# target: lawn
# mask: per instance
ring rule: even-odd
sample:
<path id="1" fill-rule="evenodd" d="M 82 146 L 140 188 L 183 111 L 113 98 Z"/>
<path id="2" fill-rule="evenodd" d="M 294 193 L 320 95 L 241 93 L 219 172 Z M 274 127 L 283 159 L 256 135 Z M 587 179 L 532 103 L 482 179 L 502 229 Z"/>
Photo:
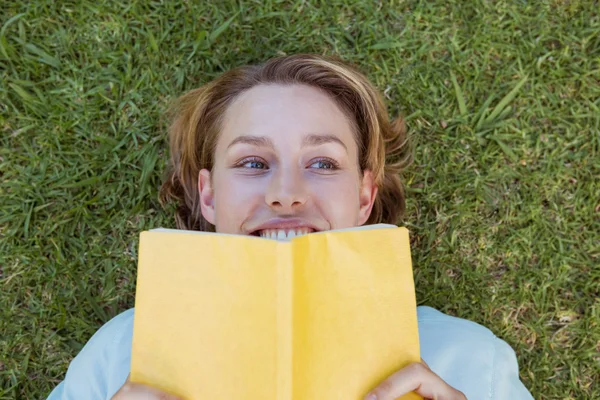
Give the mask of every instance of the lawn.
<path id="1" fill-rule="evenodd" d="M 69 363 L 100 325 L 134 304 L 138 232 L 159 226 L 174 227 L 174 218 L 156 200 L 167 156 L 164 110 L 174 97 L 213 78 L 231 67 L 297 52 L 337 54 L 358 65 L 385 94 L 390 114 L 405 116 L 414 142 L 415 162 L 404 175 L 408 195 L 407 216 L 399 223 L 410 228 L 418 302 L 487 326 L 517 351 L 521 378 L 537 399 L 600 399 L 600 63 L 600 7 L 597 1 L 304 1 L 107 1 L 1 0 L 0 15 L 0 399 L 43 399 L 63 378 Z"/>

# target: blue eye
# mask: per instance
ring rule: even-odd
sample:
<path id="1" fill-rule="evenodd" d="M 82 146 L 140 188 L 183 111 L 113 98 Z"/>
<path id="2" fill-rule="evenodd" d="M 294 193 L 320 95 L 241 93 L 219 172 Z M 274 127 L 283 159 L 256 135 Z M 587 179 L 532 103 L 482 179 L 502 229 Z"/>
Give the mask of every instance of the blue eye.
<path id="1" fill-rule="evenodd" d="M 258 170 L 268 169 L 267 163 L 262 160 L 262 159 L 252 157 L 254 158 L 248 158 L 241 161 L 236 165 L 241 168 L 254 169 L 260 169 Z"/>
<path id="2" fill-rule="evenodd" d="M 318 169 L 334 170 L 338 169 L 338 165 L 332 160 L 325 159 L 321 159 L 314 162 L 308 167 Z"/>
<path id="3" fill-rule="evenodd" d="M 247 168 L 260 169 L 265 169 L 266 167 L 267 166 L 263 163 L 259 161 L 248 161 L 250 162 L 246 162 L 243 166 Z"/>

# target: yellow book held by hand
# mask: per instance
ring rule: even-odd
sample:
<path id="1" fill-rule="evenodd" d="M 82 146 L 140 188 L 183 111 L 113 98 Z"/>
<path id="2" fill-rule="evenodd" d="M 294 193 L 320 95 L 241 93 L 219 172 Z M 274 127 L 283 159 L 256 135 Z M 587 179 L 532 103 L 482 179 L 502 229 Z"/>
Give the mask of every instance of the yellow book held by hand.
<path id="1" fill-rule="evenodd" d="M 348 230 L 314 233 L 298 237 L 286 242 L 247 236 L 164 229 L 157 229 L 141 232 L 140 239 L 130 379 L 177 395 L 187 400 L 215 399 L 284 400 L 360 400 L 386 377 L 410 363 L 420 361 L 416 306 L 408 230 L 389 225 L 373 225 Z M 412 393 L 401 399 L 420 399 Z"/>

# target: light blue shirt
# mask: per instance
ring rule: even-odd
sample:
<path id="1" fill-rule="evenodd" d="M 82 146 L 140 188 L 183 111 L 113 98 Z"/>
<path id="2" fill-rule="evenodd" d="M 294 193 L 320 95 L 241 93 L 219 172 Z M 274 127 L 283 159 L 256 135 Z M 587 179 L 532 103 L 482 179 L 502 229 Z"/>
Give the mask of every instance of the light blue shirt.
<path id="1" fill-rule="evenodd" d="M 446 315 L 430 307 L 421 306 L 417 308 L 421 352 L 421 356 L 431 369 L 450 385 L 464 393 L 468 399 L 511 400 L 534 399 L 519 379 L 518 365 L 514 351 L 508 344 L 494 335 L 489 329 L 470 321 Z M 110 399 L 124 383 L 130 371 L 134 309 L 130 309 L 115 317 L 98 330 L 71 363 L 64 380 L 50 393 L 49 400 L 91 400 Z"/>

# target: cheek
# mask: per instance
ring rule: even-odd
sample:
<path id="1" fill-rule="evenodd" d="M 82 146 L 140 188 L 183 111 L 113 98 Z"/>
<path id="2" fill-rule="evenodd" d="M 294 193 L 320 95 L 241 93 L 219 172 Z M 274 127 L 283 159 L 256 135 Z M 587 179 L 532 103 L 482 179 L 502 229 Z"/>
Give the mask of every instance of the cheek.
<path id="1" fill-rule="evenodd" d="M 242 224 L 248 217 L 252 215 L 253 211 L 263 203 L 264 193 L 264 182 L 258 179 L 249 179 L 231 174 L 220 174 L 215 176 L 214 193 L 214 200 L 216 216 L 216 228 L 217 232 L 226 233 L 238 233 Z"/>
<path id="2" fill-rule="evenodd" d="M 311 182 L 311 194 L 315 204 L 319 209 L 323 215 L 323 217 L 329 221 L 333 229 L 336 229 L 355 226 L 357 222 L 360 205 L 359 198 L 359 192 L 358 177 L 349 175 L 333 177 L 318 182 Z"/>

